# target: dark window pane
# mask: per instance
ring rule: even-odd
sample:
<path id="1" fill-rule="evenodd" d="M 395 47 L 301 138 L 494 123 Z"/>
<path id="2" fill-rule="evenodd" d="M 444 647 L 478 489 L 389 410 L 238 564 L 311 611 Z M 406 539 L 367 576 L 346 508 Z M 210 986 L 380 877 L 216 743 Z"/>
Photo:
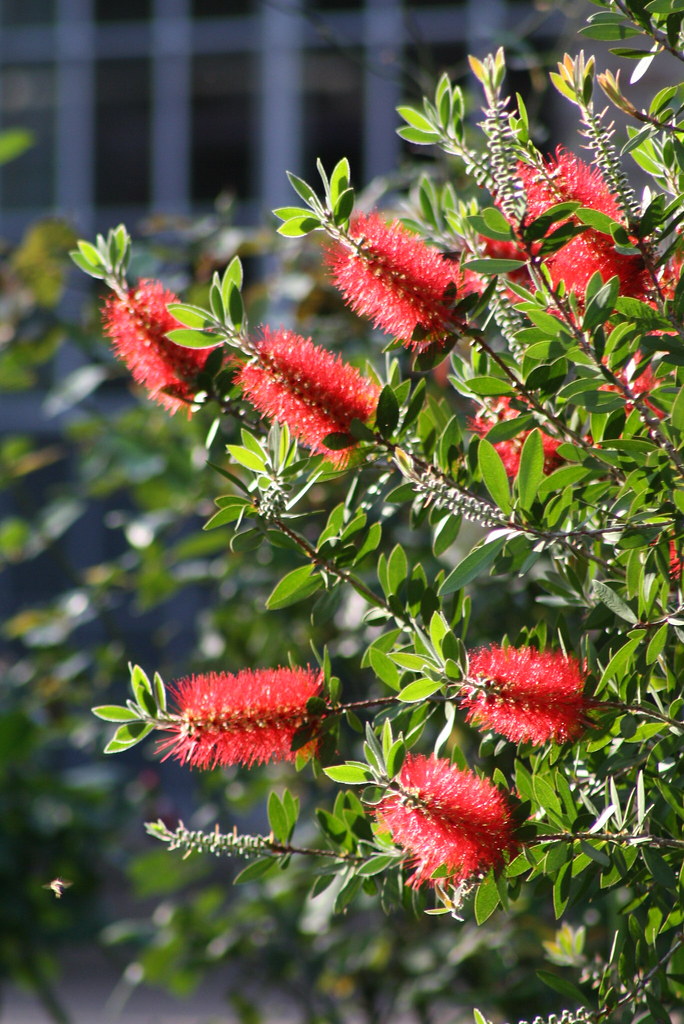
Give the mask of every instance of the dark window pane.
<path id="1" fill-rule="evenodd" d="M 149 186 L 149 164 L 150 108 L 149 63 L 141 59 L 124 60 L 104 60 L 98 63 L 96 71 L 96 148 L 95 190 L 97 204 L 142 203 L 148 202 Z"/>
<path id="2" fill-rule="evenodd" d="M 331 10 L 354 9 L 364 7 L 364 0 L 310 0 L 309 7 L 313 9 L 322 10 Z"/>
<path id="3" fill-rule="evenodd" d="M 194 200 L 214 200 L 220 192 L 233 193 L 243 200 L 254 194 L 255 176 L 253 161 L 254 127 L 256 123 L 256 112 L 253 108 L 255 89 L 253 59 L 247 55 L 196 58 L 193 64 L 192 118 L 192 196 Z"/>
<path id="4" fill-rule="evenodd" d="M 419 101 L 424 95 L 433 96 L 435 84 L 442 73 L 447 73 L 452 82 L 463 81 L 467 75 L 472 81 L 467 60 L 466 48 L 459 40 L 454 42 L 421 46 L 411 45 L 405 48 L 403 60 L 403 87 L 406 97 Z"/>
<path id="5" fill-rule="evenodd" d="M 0 16 L 4 25 L 13 26 L 50 22 L 54 17 L 54 0 L 3 0 L 0 4 Z"/>
<path id="6" fill-rule="evenodd" d="M 304 140 L 304 177 L 313 181 L 316 177 L 315 160 L 319 157 L 328 170 L 342 157 L 347 156 L 357 176 L 362 166 L 362 120 L 363 98 L 362 83 L 363 75 L 360 51 L 349 50 L 346 54 L 308 53 L 304 64 L 304 81 L 305 89 L 303 122 Z"/>
<path id="7" fill-rule="evenodd" d="M 111 21 L 144 20 L 151 16 L 151 0 L 95 0 L 95 18 L 99 21 Z"/>
<path id="8" fill-rule="evenodd" d="M 257 0 L 192 0 L 191 12 L 194 17 L 212 17 L 250 14 L 254 12 L 257 5 Z"/>
<path id="9" fill-rule="evenodd" d="M 49 205 L 52 201 L 54 164 L 54 108 L 55 92 L 54 71 L 51 65 L 25 65 L 20 67 L 7 66 L 0 77 L 0 102 L 2 128 L 22 128 L 30 130 L 34 136 L 34 145 L 20 157 L 4 166 L 1 173 L 3 206 L 11 208 Z"/>

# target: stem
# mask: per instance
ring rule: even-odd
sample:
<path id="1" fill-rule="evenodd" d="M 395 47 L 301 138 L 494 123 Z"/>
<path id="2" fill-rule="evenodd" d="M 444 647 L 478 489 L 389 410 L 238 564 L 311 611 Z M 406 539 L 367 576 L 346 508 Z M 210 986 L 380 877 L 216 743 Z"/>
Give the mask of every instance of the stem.
<path id="1" fill-rule="evenodd" d="M 623 0 L 614 0 L 615 6 L 629 21 L 633 25 L 643 34 L 648 35 L 656 42 L 680 61 L 684 62 L 684 53 L 673 46 L 669 41 L 667 34 L 651 25 L 646 31 L 642 25 L 634 20 L 628 7 Z"/>
<path id="2" fill-rule="evenodd" d="M 586 557 L 608 571 L 613 571 L 614 565 L 594 553 L 576 546 L 569 537 L 579 537 L 592 541 L 600 538 L 602 534 L 614 532 L 616 526 L 593 529 L 573 528 L 572 534 L 561 531 L 546 531 L 518 522 L 514 518 L 506 519 L 497 506 L 485 499 L 478 498 L 466 489 L 461 487 L 450 477 L 437 467 L 410 453 L 377 434 L 376 442 L 389 450 L 400 470 L 408 479 L 422 485 L 429 501 L 440 504 L 440 497 L 436 490 L 440 485 L 454 496 L 454 506 L 451 510 L 485 526 L 503 528 L 553 543 L 562 543 L 575 557 Z M 400 459 L 409 460 L 413 471 L 403 472 Z M 437 488 L 430 488 L 430 479 L 437 482 Z M 443 498 L 442 507 L 450 508 Z M 399 451 L 402 457 L 396 456 Z"/>
<path id="3" fill-rule="evenodd" d="M 633 991 L 625 993 L 615 1005 L 613 1008 L 606 1008 L 599 1010 L 596 1019 L 598 1021 L 612 1013 L 621 1006 L 625 1005 L 631 1000 L 636 998 L 640 992 L 645 990 L 648 985 L 658 972 L 672 957 L 684 943 L 684 933 L 681 933 L 667 951 L 658 961 L 651 970 L 638 980 Z"/>
<path id="4" fill-rule="evenodd" d="M 656 710 L 641 704 L 629 704 L 617 701 L 597 701 L 592 708 L 599 711 L 603 708 L 612 708 L 631 713 L 655 719 L 669 725 L 684 731 L 684 721 L 679 721 L 668 716 Z"/>
<path id="5" fill-rule="evenodd" d="M 533 839 L 525 841 L 522 845 L 529 846 L 534 846 L 541 843 L 554 842 L 597 841 L 611 843 L 615 845 L 646 845 L 684 850 L 684 840 L 644 834 L 638 835 L 628 833 L 580 832 L 578 833 L 561 833 L 538 835 Z"/>
<path id="6" fill-rule="evenodd" d="M 325 570 L 351 586 L 371 605 L 383 609 L 398 622 L 410 629 L 419 629 L 418 625 L 411 616 L 394 610 L 385 599 L 377 595 L 364 583 L 356 576 L 339 567 L 333 562 L 321 557 L 313 546 L 305 538 L 288 527 L 284 521 L 278 517 L 269 517 L 269 523 L 278 529 L 298 546 L 316 568 Z"/>

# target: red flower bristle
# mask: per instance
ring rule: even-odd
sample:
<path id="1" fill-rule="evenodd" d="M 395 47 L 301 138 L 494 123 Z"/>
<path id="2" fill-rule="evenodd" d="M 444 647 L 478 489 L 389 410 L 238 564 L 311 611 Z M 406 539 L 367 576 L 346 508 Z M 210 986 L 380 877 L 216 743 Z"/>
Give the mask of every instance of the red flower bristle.
<path id="1" fill-rule="evenodd" d="M 467 720 L 473 721 L 480 727 L 493 730 L 516 743 L 529 742 L 536 744 L 551 742 L 561 743 L 578 738 L 589 724 L 586 715 L 592 703 L 583 696 L 584 675 L 577 659 L 561 652 L 539 651 L 531 647 L 509 648 L 495 646 L 470 653 L 469 679 L 481 682 L 465 690 L 461 705 L 468 709 Z"/>
<path id="2" fill-rule="evenodd" d="M 512 812 L 507 798 L 494 784 L 470 771 L 458 769 L 447 759 L 408 754 L 398 779 L 402 792 L 386 796 L 374 810 L 380 824 L 388 829 L 395 843 L 406 850 L 415 869 L 407 883 L 414 887 L 447 883 L 453 885 L 480 877 L 492 867 L 497 868 L 518 849 Z M 446 868 L 446 877 L 432 878 L 440 867 Z"/>
<path id="3" fill-rule="evenodd" d="M 367 317 L 381 330 L 403 340 L 406 345 L 421 352 L 432 344 L 442 344 L 457 327 L 450 322 L 450 305 L 468 291 L 479 290 L 479 285 L 472 276 L 466 277 L 459 269 L 458 264 L 443 257 L 438 250 L 427 245 L 398 221 L 387 223 L 376 213 L 358 215 L 351 221 L 350 236 L 359 244 L 357 249 L 339 242 L 330 248 L 327 259 L 335 283 L 354 312 Z M 414 332 L 418 332 L 422 337 L 413 339 Z"/>
<path id="4" fill-rule="evenodd" d="M 367 421 L 375 412 L 380 392 L 379 386 L 364 376 L 354 367 L 343 362 L 339 357 L 286 329 L 271 331 L 267 326 L 255 346 L 258 360 L 243 367 L 236 379 L 248 399 L 261 413 L 287 425 L 294 436 L 317 453 L 321 453 L 337 467 L 343 467 L 349 458 L 349 448 L 331 451 L 322 441 L 330 433 L 348 433 L 352 419 Z M 350 436 L 350 447 L 354 444 Z"/>
<path id="5" fill-rule="evenodd" d="M 242 670 L 236 674 L 210 673 L 181 679 L 170 688 L 177 708 L 178 720 L 168 727 L 174 735 L 160 744 L 159 749 L 166 751 L 165 758 L 174 757 L 182 763 L 203 769 L 240 764 L 247 767 L 272 760 L 295 760 L 296 752 L 291 749 L 295 733 L 306 724 L 315 724 L 316 719 L 307 715 L 307 700 L 320 694 L 322 685 L 321 673 L 309 667 Z"/>
<path id="6" fill-rule="evenodd" d="M 599 272 L 604 282 L 616 274 L 620 280 L 620 295 L 643 299 L 647 294 L 649 283 L 643 260 L 640 255 L 619 253 L 611 236 L 593 228 L 589 228 L 543 260 L 555 286 L 562 280 L 568 289 L 583 299 L 588 281 L 595 272 Z M 608 216 L 619 223 L 625 223 L 620 209 L 600 171 L 587 165 L 574 155 L 559 148 L 555 156 L 545 161 L 543 171 L 522 163 L 518 164 L 518 173 L 524 185 L 527 204 L 527 220 L 533 220 L 561 202 L 574 201 Z M 551 230 L 557 229 L 562 222 L 556 222 Z"/>
<path id="7" fill-rule="evenodd" d="M 671 539 L 669 546 L 669 572 L 670 578 L 674 581 L 679 581 L 682 576 L 682 570 L 684 561 L 680 555 L 676 541 Z"/>
<path id="8" fill-rule="evenodd" d="M 115 294 L 107 298 L 103 311 L 104 331 L 112 341 L 115 354 L 126 364 L 136 382 L 145 387 L 153 400 L 173 413 L 184 408 L 190 416 L 190 407 L 194 394 L 192 384 L 206 362 L 210 349 L 192 349 L 176 345 L 166 337 L 168 332 L 183 326 L 167 310 L 167 304 L 179 301 L 178 297 L 156 280 L 143 280 L 135 287 L 130 289 L 125 299 Z"/>
<path id="9" fill-rule="evenodd" d="M 480 437 L 485 437 L 496 423 L 516 418 L 520 415 L 519 411 L 511 407 L 509 398 L 504 396 L 500 398 L 482 415 L 468 419 L 468 427 Z M 496 442 L 493 446 L 499 455 L 509 478 L 515 478 L 519 471 L 522 448 L 531 431 L 522 431 L 512 439 Z M 558 448 L 562 442 L 540 430 L 544 457 L 543 472 L 548 475 L 564 461 L 558 454 Z"/>

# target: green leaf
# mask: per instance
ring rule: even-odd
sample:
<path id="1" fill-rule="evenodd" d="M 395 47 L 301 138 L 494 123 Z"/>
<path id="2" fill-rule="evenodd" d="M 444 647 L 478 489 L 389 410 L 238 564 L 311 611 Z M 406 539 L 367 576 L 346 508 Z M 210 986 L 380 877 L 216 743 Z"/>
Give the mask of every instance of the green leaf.
<path id="1" fill-rule="evenodd" d="M 684 433 L 684 386 L 678 392 L 672 407 L 670 422 L 673 429 L 680 433 Z"/>
<path id="2" fill-rule="evenodd" d="M 305 235 L 316 229 L 321 227 L 321 222 L 319 218 L 309 214 L 309 215 L 292 218 L 286 221 L 277 228 L 277 232 L 282 235 L 288 237 L 297 237 Z"/>
<path id="3" fill-rule="evenodd" d="M 511 504 L 509 482 L 507 474 L 500 456 L 492 444 L 485 438 L 481 438 L 478 447 L 478 465 L 485 485 L 495 503 L 505 513 L 511 513 Z"/>
<path id="4" fill-rule="evenodd" d="M 536 974 L 539 979 L 550 988 L 567 998 L 581 1005 L 586 1005 L 587 1001 L 586 997 L 578 987 L 571 982 L 561 976 L 545 970 L 537 970 Z"/>
<path id="5" fill-rule="evenodd" d="M 389 867 L 396 863 L 397 857 L 387 854 L 381 854 L 370 858 L 357 869 L 357 874 L 365 877 L 369 877 L 383 872 Z"/>
<path id="6" fill-rule="evenodd" d="M 620 284 L 620 278 L 613 275 L 596 293 L 589 302 L 582 320 L 582 330 L 590 332 L 594 330 L 608 319 L 614 310 Z"/>
<path id="7" fill-rule="evenodd" d="M 473 550 L 455 567 L 442 584 L 439 590 L 440 596 L 446 596 L 459 590 L 477 577 L 492 565 L 503 548 L 508 538 L 499 536 L 493 540 L 485 542 Z"/>
<path id="8" fill-rule="evenodd" d="M 170 303 L 167 307 L 168 311 L 181 323 L 186 327 L 201 330 L 210 327 L 214 324 L 214 319 L 203 308 L 181 303 Z"/>
<path id="9" fill-rule="evenodd" d="M 103 279 L 107 276 L 107 272 L 102 264 L 99 269 L 94 268 L 92 265 L 80 252 L 73 250 L 69 254 L 72 261 L 78 268 L 90 276 L 97 279 Z"/>
<path id="10" fill-rule="evenodd" d="M 540 431 L 535 428 L 527 437 L 522 448 L 519 468 L 516 480 L 516 484 L 521 506 L 525 509 L 529 510 L 538 496 L 539 487 L 544 477 L 544 456 L 543 445 Z"/>
<path id="11" fill-rule="evenodd" d="M 355 193 L 353 188 L 348 188 L 342 192 L 334 205 L 333 212 L 334 221 L 336 225 L 345 224 L 349 219 L 354 209 Z"/>
<path id="12" fill-rule="evenodd" d="M 389 438 L 396 428 L 399 417 L 399 407 L 397 399 L 391 386 L 387 385 L 382 390 L 379 398 L 376 413 L 376 424 L 379 431 L 385 438 Z"/>
<path id="13" fill-rule="evenodd" d="M 289 826 L 288 816 L 280 799 L 275 792 L 271 792 L 268 799 L 267 809 L 269 825 L 276 841 L 283 843 L 288 842 L 290 829 Z"/>
<path id="14" fill-rule="evenodd" d="M 397 543 L 390 554 L 387 564 L 387 596 L 395 595 L 408 578 L 408 561 L 403 546 Z"/>
<path id="15" fill-rule="evenodd" d="M 158 711 L 162 713 L 166 711 L 167 705 L 166 689 L 163 682 L 162 678 L 158 672 L 155 672 L 153 679 L 153 693 Z"/>
<path id="16" fill-rule="evenodd" d="M 121 726 L 116 732 L 113 737 L 103 750 L 105 754 L 121 752 L 137 744 L 151 732 L 154 726 L 150 724 L 146 724 L 142 722 L 133 722 L 133 723 Z"/>
<path id="17" fill-rule="evenodd" d="M 474 912 L 476 921 L 478 925 L 483 924 L 492 914 L 497 908 L 500 903 L 500 897 L 494 876 L 490 875 L 478 885 L 474 902 Z"/>
<path id="18" fill-rule="evenodd" d="M 615 614 L 633 626 L 639 619 L 629 606 L 609 586 L 595 579 L 592 583 L 592 589 L 594 594 L 599 600 Z"/>
<path id="19" fill-rule="evenodd" d="M 396 108 L 398 114 L 411 126 L 423 132 L 430 133 L 434 133 L 434 125 L 421 112 L 410 106 L 400 106 Z"/>
<path id="20" fill-rule="evenodd" d="M 428 145 L 433 144 L 439 141 L 440 135 L 436 132 L 424 132 L 409 126 L 400 128 L 396 131 L 399 136 L 407 141 L 420 145 Z"/>
<path id="21" fill-rule="evenodd" d="M 406 756 L 407 750 L 404 741 L 400 738 L 393 743 L 386 757 L 386 768 L 389 779 L 394 778 L 400 771 Z"/>
<path id="22" fill-rule="evenodd" d="M 479 377 L 474 377 L 467 381 L 467 386 L 472 393 L 481 396 L 490 396 L 511 395 L 516 393 L 514 388 L 507 382 L 499 378 L 488 376 L 481 376 Z"/>
<path id="23" fill-rule="evenodd" d="M 252 508 L 252 500 L 236 495 L 234 496 L 229 496 L 232 500 L 223 505 L 207 522 L 203 528 L 206 531 L 234 522 L 239 518 L 246 508 Z M 223 502 L 227 502 L 224 497 Z"/>
<path id="24" fill-rule="evenodd" d="M 677 877 L 671 867 L 665 860 L 660 853 L 644 844 L 641 848 L 641 855 L 654 881 L 659 885 L 674 892 L 677 888 Z"/>
<path id="25" fill-rule="evenodd" d="M 297 193 L 305 202 L 309 203 L 316 200 L 316 195 L 314 189 L 305 181 L 291 172 L 287 171 L 286 173 L 289 181 L 293 188 Z"/>
<path id="26" fill-rule="evenodd" d="M 123 722 L 138 721 L 139 717 L 136 713 L 126 707 L 110 705 L 96 706 L 91 709 L 93 714 L 97 717 L 105 721 L 112 722 Z"/>
<path id="27" fill-rule="evenodd" d="M 354 764 L 344 764 L 323 769 L 325 774 L 333 781 L 338 783 L 350 785 L 365 785 L 373 780 L 372 774 L 368 768 L 362 765 Z"/>
<path id="28" fill-rule="evenodd" d="M 401 690 L 397 696 L 400 701 L 408 703 L 417 702 L 423 700 L 441 688 L 443 682 L 426 678 L 422 678 L 409 684 Z"/>
<path id="29" fill-rule="evenodd" d="M 238 445 L 228 445 L 227 450 L 234 460 L 245 467 L 259 473 L 265 472 L 266 464 L 266 456 L 257 454 L 257 453 L 245 447 Z"/>
<path id="30" fill-rule="evenodd" d="M 521 260 L 507 259 L 493 259 L 481 258 L 467 261 L 464 265 L 464 268 L 483 275 L 495 275 L 508 273 L 525 266 L 525 261 Z"/>
<path id="31" fill-rule="evenodd" d="M 272 211 L 275 216 L 284 221 L 296 217 L 307 217 L 311 216 L 311 212 L 309 209 L 291 206 L 277 208 Z"/>
<path id="32" fill-rule="evenodd" d="M 193 349 L 204 349 L 217 346 L 223 344 L 223 339 L 213 339 L 210 335 L 186 328 L 180 328 L 169 331 L 166 336 L 170 340 L 176 345 Z"/>
<path id="33" fill-rule="evenodd" d="M 271 874 L 275 874 L 277 870 L 277 861 L 275 857 L 264 857 L 253 861 L 244 868 L 234 879 L 233 884 L 238 885 L 264 878 Z"/>
<path id="34" fill-rule="evenodd" d="M 266 601 L 266 607 L 271 610 L 284 608 L 308 597 L 322 587 L 322 580 L 312 565 L 305 565 L 291 571 L 279 581 Z"/>

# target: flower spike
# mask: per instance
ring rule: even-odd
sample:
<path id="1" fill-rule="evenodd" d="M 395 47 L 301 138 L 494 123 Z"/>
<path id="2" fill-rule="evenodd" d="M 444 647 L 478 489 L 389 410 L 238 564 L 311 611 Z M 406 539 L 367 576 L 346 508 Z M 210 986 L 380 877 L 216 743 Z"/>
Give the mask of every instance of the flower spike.
<path id="1" fill-rule="evenodd" d="M 210 349 L 192 349 L 176 345 L 166 337 L 168 332 L 182 326 L 167 310 L 167 304 L 179 301 L 176 295 L 164 288 L 160 281 L 142 280 L 123 297 L 113 294 L 107 299 L 103 311 L 104 331 L 112 341 L 115 354 L 129 368 L 135 381 L 146 388 L 153 400 L 173 413 L 184 408 L 190 417 L 190 404 L 194 396 L 193 383 L 206 362 Z"/>
<path id="2" fill-rule="evenodd" d="M 527 218 L 532 221 L 559 203 L 573 201 L 605 215 L 618 223 L 624 222 L 620 207 L 599 170 L 586 164 L 573 154 L 558 148 L 555 157 L 549 158 L 539 169 L 520 162 L 517 169 L 524 186 L 527 203 Z M 588 228 L 545 259 L 554 287 L 562 280 L 568 289 L 583 299 L 590 277 L 598 271 L 604 282 L 616 274 L 620 281 L 620 295 L 643 299 L 648 292 L 648 276 L 641 255 L 619 253 L 611 236 L 593 228 Z"/>
<path id="3" fill-rule="evenodd" d="M 203 769 L 240 764 L 248 767 L 273 760 L 293 761 L 297 753 L 292 748 L 293 739 L 298 730 L 308 724 L 315 724 L 316 718 L 307 713 L 307 702 L 321 693 L 322 675 L 310 667 L 243 670 L 236 674 L 212 673 L 180 679 L 171 689 L 177 708 L 177 716 L 168 727 L 175 734 L 160 744 L 159 750 L 185 764 Z"/>
<path id="4" fill-rule="evenodd" d="M 400 792 L 385 797 L 375 809 L 378 821 L 389 830 L 395 843 L 406 850 L 415 869 L 407 884 L 413 886 L 447 884 L 452 886 L 481 877 L 492 867 L 497 868 L 518 849 L 512 810 L 506 797 L 494 784 L 471 771 L 458 769 L 447 759 L 408 754 L 399 776 Z M 432 877 L 439 868 L 446 868 L 446 876 Z"/>
<path id="5" fill-rule="evenodd" d="M 327 259 L 336 286 L 354 312 L 369 317 L 377 328 L 403 340 L 405 345 L 419 352 L 436 343 L 443 345 L 449 335 L 456 333 L 459 325 L 451 316 L 449 307 L 459 291 L 463 291 L 467 280 L 456 265 L 397 221 L 388 224 L 376 213 L 357 215 L 352 221 L 350 229 L 350 244 L 339 242 L 330 248 Z M 477 286 L 471 284 L 466 291 L 477 290 Z"/>
<path id="6" fill-rule="evenodd" d="M 283 328 L 272 331 L 266 326 L 255 346 L 258 359 L 242 368 L 236 379 L 248 399 L 261 413 L 287 425 L 294 436 L 311 448 L 314 454 L 321 453 L 339 469 L 348 462 L 349 448 L 333 451 L 325 446 L 323 439 L 330 433 L 348 433 L 353 419 L 368 420 L 375 412 L 380 392 L 378 385 L 366 378 L 355 368 L 311 341 Z M 349 445 L 354 445 L 351 435 Z"/>
<path id="7" fill-rule="evenodd" d="M 478 684 L 467 689 L 461 703 L 468 710 L 467 719 L 484 728 L 489 728 L 516 743 L 525 742 L 540 744 L 551 742 L 561 743 L 578 738 L 589 723 L 586 714 L 593 704 L 583 694 L 584 676 L 578 660 L 561 652 L 539 651 L 531 647 L 507 648 L 494 646 L 469 654 L 469 678 Z"/>

